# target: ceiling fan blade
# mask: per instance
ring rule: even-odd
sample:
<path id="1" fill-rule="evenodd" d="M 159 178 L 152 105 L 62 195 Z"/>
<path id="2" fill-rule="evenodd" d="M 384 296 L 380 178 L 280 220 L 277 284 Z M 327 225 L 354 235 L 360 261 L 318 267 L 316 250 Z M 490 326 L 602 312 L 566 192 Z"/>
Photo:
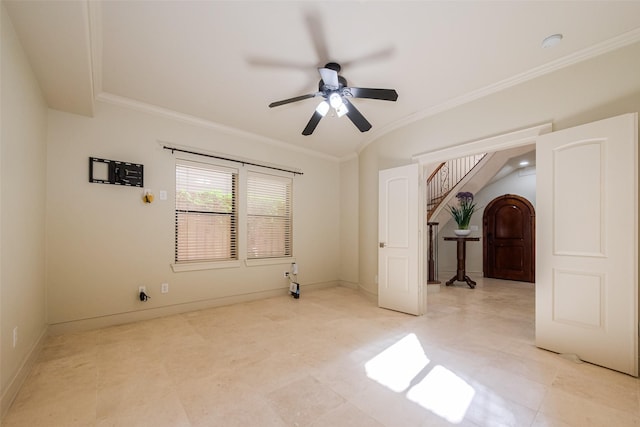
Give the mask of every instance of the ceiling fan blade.
<path id="1" fill-rule="evenodd" d="M 328 68 L 319 68 L 319 72 L 323 81 L 325 86 L 326 86 L 330 89 L 339 89 L 339 83 L 338 74 L 335 70 Z"/>
<path id="2" fill-rule="evenodd" d="M 364 98 L 382 100 L 393 101 L 397 101 L 398 95 L 396 91 L 392 89 L 382 89 L 362 88 L 358 88 L 352 87 L 347 89 L 351 94 L 353 98 Z"/>
<path id="3" fill-rule="evenodd" d="M 309 33 L 319 62 L 325 62 L 329 60 L 328 48 L 326 42 L 327 38 L 321 20 L 319 13 L 315 12 L 310 12 L 305 17 Z"/>
<path id="4" fill-rule="evenodd" d="M 298 70 L 306 72 L 311 69 L 317 64 L 307 64 L 296 62 L 281 60 L 265 57 L 252 57 L 250 58 L 246 58 L 246 63 L 252 66 L 273 68 Z"/>
<path id="5" fill-rule="evenodd" d="M 270 103 L 269 106 L 271 108 L 303 100 L 311 98 L 322 95 L 321 91 L 316 93 L 308 94 L 295 97 L 275 102 Z"/>
<path id="6" fill-rule="evenodd" d="M 306 126 L 302 132 L 302 136 L 303 135 L 307 136 L 312 134 L 320 121 L 323 117 L 323 115 L 316 111 L 314 111 L 314 113 L 310 119 Z"/>
<path id="7" fill-rule="evenodd" d="M 372 126 L 347 98 L 343 98 L 343 103 L 347 106 L 348 110 L 346 114 L 353 123 L 361 132 L 365 132 L 371 129 Z"/>
<path id="8" fill-rule="evenodd" d="M 352 58 L 351 60 L 341 61 L 342 66 L 345 68 L 350 68 L 354 66 L 357 66 L 371 62 L 376 61 L 382 60 L 393 56 L 395 52 L 395 48 L 393 46 L 389 46 L 380 50 L 366 54 L 356 58 Z"/>

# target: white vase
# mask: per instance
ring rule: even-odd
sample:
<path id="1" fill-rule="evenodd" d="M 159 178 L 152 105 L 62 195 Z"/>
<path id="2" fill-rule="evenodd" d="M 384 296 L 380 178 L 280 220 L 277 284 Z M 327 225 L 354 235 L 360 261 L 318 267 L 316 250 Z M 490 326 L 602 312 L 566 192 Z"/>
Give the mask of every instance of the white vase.
<path id="1" fill-rule="evenodd" d="M 455 229 L 454 232 L 456 235 L 462 237 L 467 236 L 470 234 L 471 230 L 467 229 Z"/>

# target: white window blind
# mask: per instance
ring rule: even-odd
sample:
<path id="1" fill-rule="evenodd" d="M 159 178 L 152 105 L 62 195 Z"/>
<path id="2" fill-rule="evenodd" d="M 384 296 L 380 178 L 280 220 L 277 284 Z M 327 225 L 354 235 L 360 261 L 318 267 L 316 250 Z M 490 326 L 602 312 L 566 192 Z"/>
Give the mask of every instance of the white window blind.
<path id="1" fill-rule="evenodd" d="M 176 243 L 175 248 L 175 262 L 200 261 L 224 261 L 237 259 L 237 171 L 230 169 L 186 162 L 177 162 L 176 167 L 176 199 L 175 222 Z"/>
<path id="2" fill-rule="evenodd" d="M 247 178 L 247 259 L 282 257 L 292 256 L 292 179 L 254 172 L 249 172 Z"/>

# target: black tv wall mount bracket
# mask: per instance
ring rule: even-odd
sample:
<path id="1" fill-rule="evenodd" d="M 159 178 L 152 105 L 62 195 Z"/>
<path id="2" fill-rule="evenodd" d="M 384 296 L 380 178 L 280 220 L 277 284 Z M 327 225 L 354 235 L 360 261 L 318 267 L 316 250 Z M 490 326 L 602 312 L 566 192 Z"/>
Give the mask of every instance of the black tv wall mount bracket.
<path id="1" fill-rule="evenodd" d="M 93 157 L 89 157 L 89 182 L 98 183 L 120 185 L 138 187 L 143 187 L 144 168 L 142 164 L 133 163 L 121 161 L 102 159 Z"/>

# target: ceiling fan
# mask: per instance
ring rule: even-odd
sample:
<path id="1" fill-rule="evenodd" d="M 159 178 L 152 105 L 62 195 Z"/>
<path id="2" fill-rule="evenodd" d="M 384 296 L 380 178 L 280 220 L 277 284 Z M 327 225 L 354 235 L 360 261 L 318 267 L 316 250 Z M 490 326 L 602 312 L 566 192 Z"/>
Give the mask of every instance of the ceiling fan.
<path id="1" fill-rule="evenodd" d="M 315 97 L 324 97 L 323 101 L 319 104 L 302 132 L 303 135 L 311 135 L 322 118 L 333 108 L 338 117 L 346 115 L 361 132 L 365 132 L 371 129 L 372 125 L 367 120 L 347 98 L 365 98 L 390 101 L 397 101 L 398 93 L 392 89 L 381 89 L 348 87 L 346 79 L 338 74 L 342 67 L 334 62 L 328 62 L 324 68 L 319 68 L 321 79 L 319 83 L 319 91 L 279 101 L 269 104 L 270 108 Z"/>

